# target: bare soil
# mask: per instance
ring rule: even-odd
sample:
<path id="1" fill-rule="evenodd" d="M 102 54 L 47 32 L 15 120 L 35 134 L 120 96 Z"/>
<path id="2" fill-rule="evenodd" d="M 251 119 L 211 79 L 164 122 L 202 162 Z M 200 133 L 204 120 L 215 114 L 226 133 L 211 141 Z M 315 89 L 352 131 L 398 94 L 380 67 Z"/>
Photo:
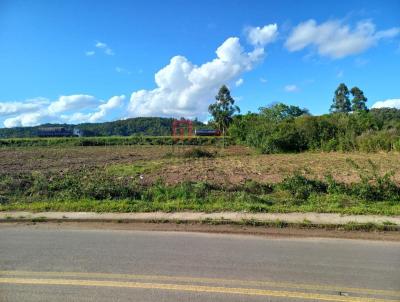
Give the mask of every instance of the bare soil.
<path id="1" fill-rule="evenodd" d="M 400 241 L 400 232 L 380 232 L 332 230 L 315 228 L 316 229 L 286 228 L 280 228 L 256 226 L 228 225 L 213 225 L 193 223 L 180 224 L 174 223 L 157 223 L 135 222 L 124 223 L 108 222 L 5 222 L 0 224 L 0 230 L 3 228 L 12 228 L 16 226 L 26 226 L 27 228 L 46 229 L 105 229 L 114 230 L 143 231 L 158 231 L 181 232 L 225 233 L 226 234 L 243 234 L 273 238 L 295 237 L 302 238 L 337 238 L 367 240 L 392 241 Z"/>
<path id="2" fill-rule="evenodd" d="M 363 166 L 367 166 L 367 160 L 372 160 L 379 168 L 382 173 L 393 170 L 395 180 L 400 184 L 400 155 L 394 152 L 388 153 L 320 153 L 280 154 L 267 155 L 257 154 L 254 150 L 241 146 L 231 146 L 224 149 L 215 147 L 200 147 L 217 154 L 212 158 L 184 158 L 184 152 L 193 147 L 149 146 L 108 146 L 106 147 L 46 147 L 4 148 L 0 149 L 0 172 L 12 175 L 16 173 L 37 171 L 48 172 L 101 168 L 113 165 L 142 165 L 157 162 L 157 167 L 145 172 L 144 178 L 152 182 L 160 178 L 168 184 L 176 184 L 185 181 L 206 181 L 210 183 L 230 185 L 242 183 L 247 180 L 252 180 L 260 182 L 276 183 L 296 171 L 306 176 L 322 179 L 327 174 L 333 175 L 337 180 L 349 183 L 359 181 L 358 173 L 345 160 L 350 159 Z"/>

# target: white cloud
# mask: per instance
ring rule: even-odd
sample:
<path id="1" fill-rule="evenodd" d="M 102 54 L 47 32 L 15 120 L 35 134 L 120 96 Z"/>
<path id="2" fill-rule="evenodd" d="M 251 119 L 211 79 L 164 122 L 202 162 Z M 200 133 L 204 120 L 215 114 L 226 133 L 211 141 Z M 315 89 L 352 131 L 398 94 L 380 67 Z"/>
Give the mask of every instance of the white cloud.
<path id="1" fill-rule="evenodd" d="M 235 83 L 236 88 L 237 87 L 241 86 L 244 82 L 243 78 L 238 79 Z"/>
<path id="2" fill-rule="evenodd" d="M 92 114 L 88 119 L 89 122 L 97 122 L 102 120 L 113 110 L 122 106 L 124 102 L 125 98 L 125 95 L 122 95 L 118 96 L 114 96 L 111 98 L 105 103 L 98 106 L 98 111 Z"/>
<path id="3" fill-rule="evenodd" d="M 168 116 L 196 118 L 208 118 L 207 110 L 210 103 L 214 102 L 218 90 L 223 84 L 240 86 L 244 81 L 240 75 L 253 69 L 264 57 L 264 45 L 272 41 L 272 37 L 267 38 L 266 29 L 276 30 L 276 25 L 260 28 L 256 28 L 256 32 L 260 35 L 254 42 L 253 49 L 247 52 L 236 37 L 227 38 L 217 49 L 215 58 L 200 65 L 195 65 L 183 56 L 174 56 L 167 65 L 155 74 L 156 89 L 150 90 L 140 90 L 132 93 L 129 103 L 125 104 L 125 95 L 115 96 L 106 101 L 100 100 L 91 95 L 81 94 L 62 96 L 52 101 L 44 99 L 30 100 L 23 102 L 0 102 L 0 118 L 4 118 L 3 123 L 6 127 L 27 126 L 33 126 L 48 122 L 55 123 L 65 122 L 69 123 L 96 122 L 122 116 L 122 111 L 126 117 L 133 116 Z M 107 53 L 113 53 L 106 43 L 96 42 L 95 47 Z M 116 72 L 130 72 L 122 67 L 115 67 Z M 127 109 L 127 115 L 123 109 Z"/>
<path id="4" fill-rule="evenodd" d="M 95 45 L 96 48 L 101 49 L 103 50 L 106 55 L 114 55 L 114 53 L 112 49 L 105 43 L 97 41 Z"/>
<path id="5" fill-rule="evenodd" d="M 299 90 L 297 86 L 293 84 L 289 84 L 291 85 L 286 85 L 284 88 L 285 91 L 288 92 L 295 92 Z"/>
<path id="6" fill-rule="evenodd" d="M 400 99 L 387 99 L 389 100 L 379 101 L 377 102 L 372 105 L 372 108 L 395 108 L 400 109 Z"/>
<path id="7" fill-rule="evenodd" d="M 38 125 L 45 116 L 46 115 L 44 113 L 39 111 L 40 112 L 24 113 L 19 115 L 15 117 L 9 118 L 4 121 L 4 126 L 8 128 L 12 127 L 31 126 Z"/>
<path id="8" fill-rule="evenodd" d="M 102 101 L 97 99 L 93 96 L 80 94 L 76 95 L 62 96 L 52 102 L 42 98 L 20 102 L 9 103 L 5 102 L 0 104 L 0 116 L 6 117 L 3 123 L 5 127 L 33 126 L 48 122 L 57 123 L 71 123 L 96 122 L 106 120 L 108 115 L 123 105 L 125 99 L 124 95 L 111 97 L 107 102 Z M 79 110 L 87 111 L 84 113 Z"/>
<path id="9" fill-rule="evenodd" d="M 368 20 L 358 22 L 354 29 L 340 21 L 336 20 L 328 21 L 318 25 L 316 21 L 311 19 L 296 26 L 292 31 L 285 44 L 286 48 L 290 51 L 298 51 L 310 46 L 315 47 L 319 55 L 336 59 L 360 53 L 377 44 L 382 39 L 396 37 L 400 32 L 400 28 L 393 28 L 381 31 L 376 31 L 375 24 Z"/>
<path id="10" fill-rule="evenodd" d="M 278 28 L 277 24 L 268 24 L 270 25 L 266 25 L 263 27 L 248 27 L 246 31 L 247 31 L 247 36 L 248 40 L 252 45 L 259 46 L 264 46 L 269 43 L 273 42 L 276 38 L 278 34 Z"/>
<path id="11" fill-rule="evenodd" d="M 266 83 L 269 81 L 265 78 L 261 77 L 260 80 L 261 83 Z"/>
<path id="12" fill-rule="evenodd" d="M 100 41 L 96 42 L 95 47 L 103 49 L 107 47 L 107 44 L 106 43 L 98 42 Z"/>
<path id="13" fill-rule="evenodd" d="M 250 52 L 246 52 L 237 37 L 230 37 L 216 50 L 216 58 L 199 66 L 193 64 L 186 58 L 182 56 L 176 56 L 171 59 L 169 64 L 160 70 L 155 75 L 155 80 L 157 87 L 152 90 L 140 90 L 132 93 L 129 106 L 129 110 L 130 116 L 160 116 L 195 117 L 206 118 L 208 105 L 214 101 L 214 97 L 220 87 L 224 84 L 234 83 L 242 74 L 253 69 L 255 65 L 263 59 L 264 55 L 264 48 L 258 45 Z"/>
<path id="14" fill-rule="evenodd" d="M 94 105 L 96 102 L 96 98 L 93 96 L 79 94 L 81 95 L 76 95 L 62 96 L 56 101 L 50 104 L 49 108 L 48 106 L 48 111 L 51 113 L 56 113 L 68 111 L 76 109 L 81 109 Z"/>
<path id="15" fill-rule="evenodd" d="M 0 105 L 0 117 L 2 116 L 6 116 L 14 114 L 21 114 L 27 112 L 34 111 L 40 109 L 43 105 L 48 103 L 48 100 L 44 98 L 34 98 L 36 99 L 32 99 L 25 101 L 27 102 L 1 102 Z"/>
<path id="16" fill-rule="evenodd" d="M 93 123 L 97 122 L 104 121 L 108 114 L 114 110 L 122 106 L 126 97 L 123 95 L 118 96 L 114 96 L 110 98 L 107 102 L 102 102 L 97 108 L 95 112 L 87 113 L 86 114 L 79 112 L 74 113 L 71 115 L 62 115 L 61 118 L 64 122 L 71 123 L 87 123 L 85 122 Z"/>
<path id="17" fill-rule="evenodd" d="M 86 51 L 85 54 L 87 56 L 91 56 L 95 55 L 95 51 Z"/>

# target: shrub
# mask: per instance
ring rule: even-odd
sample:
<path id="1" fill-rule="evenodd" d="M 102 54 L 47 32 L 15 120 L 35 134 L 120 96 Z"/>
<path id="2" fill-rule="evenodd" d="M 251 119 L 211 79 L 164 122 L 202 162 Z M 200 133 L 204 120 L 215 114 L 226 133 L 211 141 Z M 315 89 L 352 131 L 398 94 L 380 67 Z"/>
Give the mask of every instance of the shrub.
<path id="1" fill-rule="evenodd" d="M 288 177 L 284 179 L 280 186 L 284 190 L 289 191 L 292 196 L 296 199 L 303 200 L 307 200 L 309 196 L 313 193 L 326 193 L 327 189 L 326 184 L 320 181 L 315 180 L 311 180 L 303 176 L 296 172 L 293 176 Z"/>
<path id="2" fill-rule="evenodd" d="M 198 148 L 194 148 L 189 150 L 184 153 L 184 157 L 189 158 L 212 158 L 216 156 L 212 153 L 206 150 Z"/>
<path id="3" fill-rule="evenodd" d="M 264 184 L 251 180 L 246 180 L 244 184 L 243 185 L 242 190 L 243 190 L 248 193 L 255 194 L 259 194 L 259 195 L 271 193 L 273 192 L 273 186 L 269 184 Z"/>
<path id="4" fill-rule="evenodd" d="M 361 182 L 352 185 L 351 190 L 352 194 L 362 199 L 371 201 L 384 200 L 400 200 L 400 189 L 397 185 L 393 179 L 394 171 L 390 171 L 383 173 L 380 172 L 376 164 L 374 164 L 371 160 L 367 160 L 368 166 L 363 168 L 351 159 L 347 159 L 347 162 L 358 172 Z"/>

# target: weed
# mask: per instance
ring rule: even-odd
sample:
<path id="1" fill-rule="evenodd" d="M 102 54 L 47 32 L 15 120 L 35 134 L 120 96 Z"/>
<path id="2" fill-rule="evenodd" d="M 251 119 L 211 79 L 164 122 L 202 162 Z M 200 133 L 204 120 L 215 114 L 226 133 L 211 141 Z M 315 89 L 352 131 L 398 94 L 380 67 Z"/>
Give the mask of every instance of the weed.
<path id="1" fill-rule="evenodd" d="M 208 151 L 204 149 L 196 148 L 194 148 L 189 150 L 184 153 L 184 157 L 189 158 L 211 158 L 215 157 L 215 154 Z"/>
<path id="2" fill-rule="evenodd" d="M 37 223 L 38 222 L 47 222 L 48 218 L 47 220 L 47 217 L 43 216 L 39 216 L 41 217 L 36 217 L 31 219 L 31 222 Z"/>
<path id="3" fill-rule="evenodd" d="M 303 200 L 307 200 L 312 193 L 326 193 L 327 189 L 326 184 L 320 181 L 315 180 L 311 180 L 303 176 L 298 173 L 293 174 L 295 175 L 285 178 L 281 184 L 281 188 L 290 192 L 292 196 L 296 199 Z"/>

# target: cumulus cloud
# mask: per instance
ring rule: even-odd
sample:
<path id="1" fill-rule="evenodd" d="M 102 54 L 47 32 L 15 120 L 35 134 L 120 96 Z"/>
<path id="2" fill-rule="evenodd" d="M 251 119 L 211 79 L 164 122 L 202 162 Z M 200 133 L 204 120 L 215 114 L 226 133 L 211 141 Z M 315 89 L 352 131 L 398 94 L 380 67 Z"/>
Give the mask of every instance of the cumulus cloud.
<path id="1" fill-rule="evenodd" d="M 51 113 L 56 113 L 74 110 L 75 109 L 81 109 L 94 105 L 96 102 L 96 98 L 93 96 L 80 94 L 78 95 L 61 96 L 57 101 L 53 102 L 49 105 L 48 110 Z"/>
<path id="2" fill-rule="evenodd" d="M 247 30 L 247 37 L 249 42 L 253 45 L 263 46 L 274 41 L 276 38 L 278 34 L 278 28 L 277 24 L 268 24 L 270 25 L 266 25 L 263 27 L 248 27 Z"/>
<path id="3" fill-rule="evenodd" d="M 95 55 L 95 51 L 86 51 L 85 54 L 87 56 L 91 56 Z"/>
<path id="4" fill-rule="evenodd" d="M 4 126 L 8 128 L 15 127 L 27 126 L 31 126 L 38 125 L 45 116 L 46 114 L 43 112 L 33 112 L 31 113 L 24 113 L 19 115 L 15 117 L 9 118 L 4 121 Z"/>
<path id="5" fill-rule="evenodd" d="M 230 37 L 217 48 L 216 53 L 216 58 L 199 66 L 195 65 L 183 56 L 174 56 L 167 65 L 155 74 L 155 82 L 157 86 L 154 90 L 140 90 L 132 93 L 129 106 L 129 112 L 130 116 L 161 116 L 196 117 L 205 118 L 207 114 L 207 109 L 209 104 L 214 101 L 214 97 L 220 87 L 224 84 L 234 83 L 242 74 L 253 69 L 255 65 L 263 59 L 264 55 L 264 48 L 261 44 L 266 42 L 266 39 L 262 40 L 254 46 L 252 51 L 246 52 L 237 37 Z"/>
<path id="6" fill-rule="evenodd" d="M 48 103 L 48 100 L 43 98 L 34 98 L 36 99 L 32 99 L 25 101 L 27 102 L 6 102 L 0 103 L 0 116 L 5 116 L 15 114 L 21 114 L 27 112 L 34 111 L 40 109 L 43 105 Z"/>
<path id="7" fill-rule="evenodd" d="M 124 95 L 111 97 L 108 101 L 97 100 L 94 96 L 80 94 L 78 95 L 60 96 L 58 99 L 52 102 L 46 99 L 37 99 L 11 103 L 8 102 L 0 103 L 0 117 L 6 118 L 3 123 L 5 127 L 33 126 L 48 122 L 55 123 L 71 123 L 96 122 L 105 120 L 109 114 L 123 105 L 125 99 Z"/>
<path id="8" fill-rule="evenodd" d="M 125 95 L 122 95 L 118 96 L 114 96 L 111 98 L 105 103 L 98 106 L 98 111 L 95 112 L 88 117 L 87 121 L 90 122 L 97 122 L 102 120 L 112 111 L 117 108 L 121 107 L 123 104 L 125 99 Z"/>
<path id="9" fill-rule="evenodd" d="M 0 102 L 0 119 L 6 127 L 33 126 L 48 122 L 55 123 L 63 122 L 68 123 L 97 122 L 107 120 L 107 117 L 152 116 L 196 117 L 204 119 L 208 116 L 207 111 L 209 104 L 213 102 L 219 88 L 224 84 L 238 87 L 243 84 L 242 74 L 251 70 L 264 58 L 265 52 L 264 47 L 275 39 L 277 32 L 276 23 L 262 27 L 248 28 L 248 39 L 251 45 L 250 51 L 246 50 L 237 37 L 231 37 L 225 40 L 217 49 L 215 58 L 200 65 L 193 64 L 184 56 L 173 56 L 169 63 L 155 74 L 155 80 L 156 88 L 152 90 L 139 90 L 132 93 L 127 105 L 124 95 L 115 96 L 106 101 L 102 101 L 91 95 L 81 94 L 62 96 L 55 100 L 45 100 L 41 102 L 29 100 L 22 102 Z M 92 50 L 85 53 L 89 56 L 101 51 L 109 55 L 114 54 L 113 50 L 105 43 L 99 41 L 94 44 L 96 51 Z M 131 73 L 124 68 L 117 66 L 114 71 L 124 73 Z"/>
<path id="10" fill-rule="evenodd" d="M 393 108 L 400 109 L 400 99 L 387 99 L 389 100 L 379 101 L 377 102 L 372 105 L 372 108 Z"/>
<path id="11" fill-rule="evenodd" d="M 284 88 L 285 91 L 290 92 L 295 92 L 299 90 L 297 86 L 298 85 L 291 84 L 290 85 L 286 85 Z"/>
<path id="12" fill-rule="evenodd" d="M 338 20 L 327 21 L 318 25 L 316 21 L 311 19 L 298 25 L 294 28 L 286 41 L 285 45 L 288 50 L 292 52 L 301 50 L 309 46 L 314 47 L 320 56 L 325 56 L 336 59 L 360 53 L 377 44 L 380 40 L 394 37 L 400 34 L 400 28 L 391 28 L 387 30 L 377 31 L 375 24 L 368 20 L 361 21 L 356 24 L 355 29 Z"/>

